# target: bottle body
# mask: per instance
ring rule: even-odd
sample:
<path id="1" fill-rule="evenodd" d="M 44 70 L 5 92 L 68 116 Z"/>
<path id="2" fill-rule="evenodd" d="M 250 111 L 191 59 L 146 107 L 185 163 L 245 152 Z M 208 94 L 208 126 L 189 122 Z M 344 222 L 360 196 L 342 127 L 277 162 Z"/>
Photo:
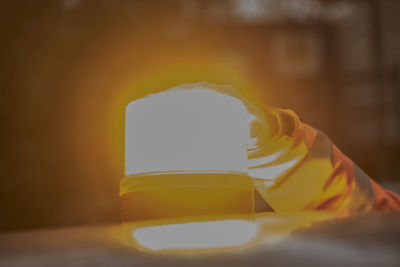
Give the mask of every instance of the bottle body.
<path id="1" fill-rule="evenodd" d="M 156 173 L 135 175 L 125 178 L 121 183 L 121 214 L 123 222 L 131 222 L 149 220 L 159 220 L 184 217 L 201 217 L 225 215 L 250 215 L 254 214 L 254 187 L 251 179 L 247 174 L 236 172 L 169 172 L 167 173 Z"/>

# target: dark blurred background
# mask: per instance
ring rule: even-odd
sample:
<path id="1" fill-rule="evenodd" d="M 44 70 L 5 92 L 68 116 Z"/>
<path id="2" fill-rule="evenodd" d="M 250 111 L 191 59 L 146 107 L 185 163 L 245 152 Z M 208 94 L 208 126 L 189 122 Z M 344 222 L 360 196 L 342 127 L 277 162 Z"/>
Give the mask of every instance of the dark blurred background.
<path id="1" fill-rule="evenodd" d="M 23 1 L 3 1 L 0 5 L 0 86 L 1 146 L 0 163 L 1 176 L 0 187 L 1 208 L 0 231 L 85 224 L 119 222 L 119 182 L 123 175 L 124 108 L 129 101 L 142 95 L 171 87 L 184 82 L 206 81 L 232 84 L 248 97 L 271 106 L 294 109 L 304 121 L 326 132 L 337 145 L 378 182 L 390 185 L 400 182 L 400 104 L 400 0 L 336 0 L 163 0 L 158 1 L 98 0 L 27 0 Z"/>

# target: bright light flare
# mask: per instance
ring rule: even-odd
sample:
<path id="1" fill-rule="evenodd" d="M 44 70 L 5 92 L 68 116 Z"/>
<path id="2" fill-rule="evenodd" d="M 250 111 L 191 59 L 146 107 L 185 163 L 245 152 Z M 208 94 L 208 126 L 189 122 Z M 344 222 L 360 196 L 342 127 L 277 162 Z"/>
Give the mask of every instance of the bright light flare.
<path id="1" fill-rule="evenodd" d="M 196 170 L 201 171 L 216 170 L 247 172 L 247 145 L 249 141 L 248 114 L 244 104 L 236 98 L 202 87 L 185 90 L 174 90 L 148 96 L 131 102 L 126 109 L 126 124 L 125 159 L 126 175 L 152 172 L 181 171 Z"/>

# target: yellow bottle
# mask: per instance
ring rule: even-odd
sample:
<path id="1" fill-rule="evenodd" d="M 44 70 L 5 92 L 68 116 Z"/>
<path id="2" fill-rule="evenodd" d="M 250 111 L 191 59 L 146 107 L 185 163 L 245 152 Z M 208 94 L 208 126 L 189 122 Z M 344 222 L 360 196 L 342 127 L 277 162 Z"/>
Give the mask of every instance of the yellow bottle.
<path id="1" fill-rule="evenodd" d="M 245 174 L 239 173 L 223 173 L 219 172 L 209 173 L 186 173 L 171 173 L 142 175 L 126 178 L 121 182 L 121 213 L 123 222 L 128 222 L 148 220 L 158 220 L 179 218 L 186 217 L 199 217 L 227 215 L 248 215 L 254 213 L 254 188 L 251 178 Z"/>
<path id="2" fill-rule="evenodd" d="M 235 98 L 215 91 L 202 88 L 195 88 L 188 90 L 172 90 L 133 101 L 127 106 L 126 113 L 125 157 L 125 177 L 121 183 L 121 213 L 123 222 L 170 219 L 186 217 L 201 217 L 239 214 L 249 215 L 254 213 L 254 187 L 251 179 L 247 174 L 247 145 L 249 141 L 248 113 L 242 102 Z"/>

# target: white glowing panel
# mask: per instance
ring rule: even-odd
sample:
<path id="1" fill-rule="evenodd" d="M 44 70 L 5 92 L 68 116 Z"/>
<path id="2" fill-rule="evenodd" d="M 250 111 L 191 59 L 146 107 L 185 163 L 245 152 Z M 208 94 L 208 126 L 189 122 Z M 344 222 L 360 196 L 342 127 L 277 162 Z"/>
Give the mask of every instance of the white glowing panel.
<path id="1" fill-rule="evenodd" d="M 168 91 L 133 101 L 127 106 L 126 111 L 125 158 L 126 175 L 149 172 L 166 171 L 180 171 L 193 170 L 206 171 L 210 170 L 247 172 L 247 155 L 246 146 L 249 141 L 248 116 L 247 110 L 240 100 L 208 89 L 199 88 L 197 89 Z"/>
<path id="2" fill-rule="evenodd" d="M 175 249 L 184 250 L 198 249 L 219 248 L 244 245 L 256 237 L 258 229 L 256 224 L 252 222 L 244 220 L 223 220 L 219 221 L 215 221 L 199 222 L 176 224 L 144 227 L 137 229 L 132 232 L 133 237 L 138 244 L 147 249 L 154 250 L 171 250 Z"/>

